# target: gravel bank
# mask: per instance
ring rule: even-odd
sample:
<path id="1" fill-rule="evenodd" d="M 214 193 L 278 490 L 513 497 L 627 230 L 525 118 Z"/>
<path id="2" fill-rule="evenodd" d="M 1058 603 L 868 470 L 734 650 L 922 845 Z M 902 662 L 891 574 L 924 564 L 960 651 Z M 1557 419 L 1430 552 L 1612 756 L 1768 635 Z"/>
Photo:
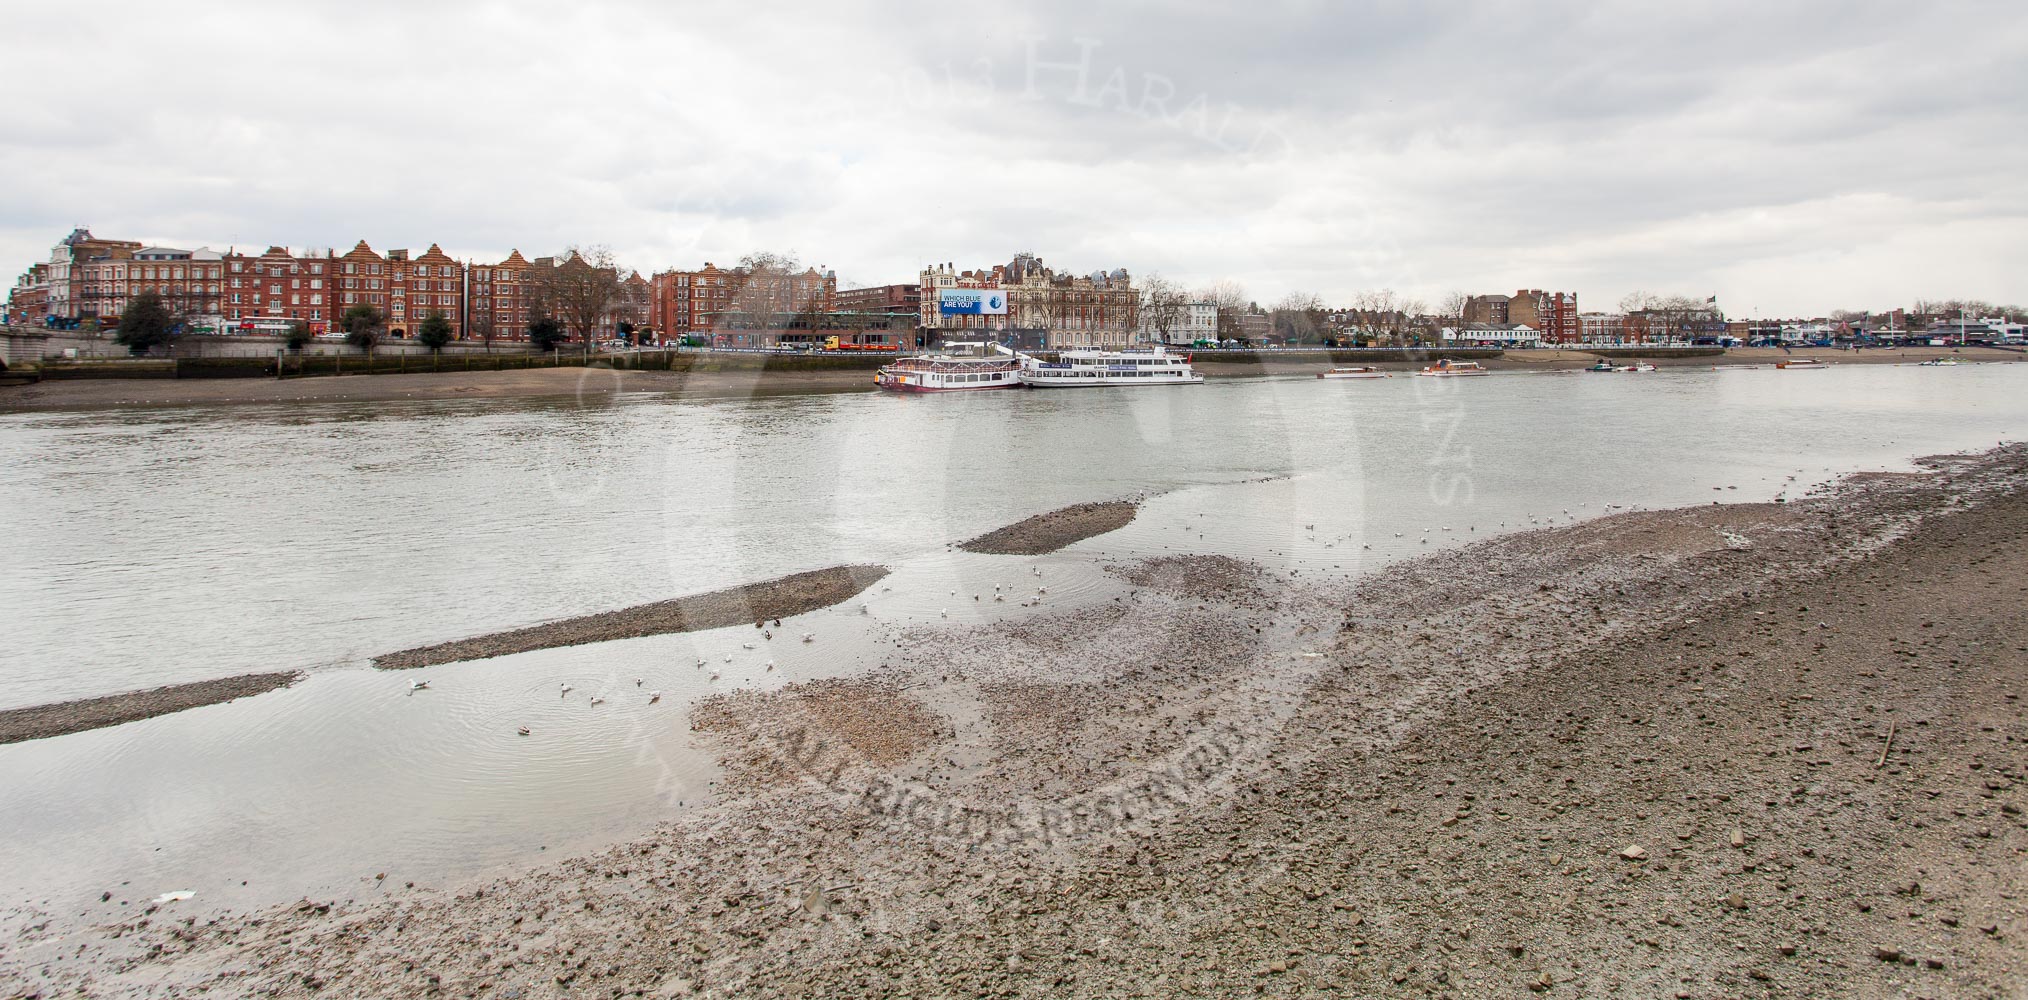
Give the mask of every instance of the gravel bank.
<path id="1" fill-rule="evenodd" d="M 292 684 L 302 676 L 294 671 L 245 675 L 49 705 L 0 711 L 0 745 L 44 738 L 116 725 L 266 692 Z"/>
<path id="2" fill-rule="evenodd" d="M 800 614 L 841 603 L 887 575 L 887 568 L 860 564 L 806 572 L 768 581 L 465 639 L 404 650 L 376 657 L 373 664 L 380 669 L 407 669 L 558 647 L 656 635 L 711 629 Z"/>
<path id="3" fill-rule="evenodd" d="M 404 890 L 370 901 L 322 901 L 199 925 L 158 912 L 107 917 L 104 927 L 71 935 L 28 922 L 0 955 L 0 987 L 101 995 L 454 996 L 1355 996 L 2013 996 L 2028 958 L 2028 708 L 2028 610 L 2028 452 L 1936 461 L 1920 474 L 1857 477 L 1803 502 L 1633 513 L 1500 538 L 1392 566 L 1353 585 L 1315 584 L 1235 560 L 1176 558 L 1117 568 L 1135 587 L 1117 601 L 986 628 L 920 626 L 897 632 L 888 670 L 846 686 L 804 685 L 709 703 L 700 718 L 757 789 L 647 837 L 524 875 L 452 891 Z"/>
<path id="4" fill-rule="evenodd" d="M 1132 521 L 1139 509 L 1135 501 L 1112 501 L 1079 504 L 1038 515 L 962 543 L 959 547 L 970 552 L 1007 555 L 1037 555 L 1053 552 L 1073 543 L 1121 528 Z"/>

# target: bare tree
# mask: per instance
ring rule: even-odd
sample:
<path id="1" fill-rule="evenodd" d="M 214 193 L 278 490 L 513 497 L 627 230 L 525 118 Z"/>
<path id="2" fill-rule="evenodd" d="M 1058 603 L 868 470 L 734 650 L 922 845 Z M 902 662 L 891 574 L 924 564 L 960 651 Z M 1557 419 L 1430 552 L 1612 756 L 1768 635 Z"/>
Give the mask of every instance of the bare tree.
<path id="1" fill-rule="evenodd" d="M 531 314 L 552 317 L 583 341 L 587 352 L 622 295 L 622 279 L 609 247 L 597 246 L 589 248 L 569 248 L 562 263 L 533 268 L 528 272 L 531 289 Z"/>
<path id="2" fill-rule="evenodd" d="M 1280 336 L 1287 345 L 1320 340 L 1321 322 L 1323 307 L 1320 297 L 1313 293 L 1293 291 L 1283 297 L 1270 311 L 1270 326 L 1275 335 Z"/>
<path id="3" fill-rule="evenodd" d="M 1448 325 L 1458 327 L 1463 325 L 1465 312 L 1471 297 L 1467 293 L 1459 291 L 1446 292 L 1439 300 L 1436 315 Z"/>
<path id="4" fill-rule="evenodd" d="M 1223 339 L 1239 339 L 1242 335 L 1240 318 L 1245 312 L 1248 302 L 1244 288 L 1235 281 L 1223 280 L 1213 284 L 1200 292 L 1200 299 L 1210 303 L 1216 308 L 1219 337 Z"/>
<path id="5" fill-rule="evenodd" d="M 1187 295 L 1181 287 L 1158 274 L 1152 273 L 1142 279 L 1142 318 L 1145 324 L 1153 329 L 1161 343 L 1170 343 L 1170 333 L 1182 322 L 1187 306 Z"/>

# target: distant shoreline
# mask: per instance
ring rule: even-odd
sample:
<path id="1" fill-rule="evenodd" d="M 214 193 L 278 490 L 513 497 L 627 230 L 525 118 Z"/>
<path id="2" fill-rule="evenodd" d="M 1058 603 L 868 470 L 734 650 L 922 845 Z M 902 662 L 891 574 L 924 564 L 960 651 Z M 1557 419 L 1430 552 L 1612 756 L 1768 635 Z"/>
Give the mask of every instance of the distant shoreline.
<path id="1" fill-rule="evenodd" d="M 573 368 L 339 376 L 296 379 L 63 379 L 0 388 L 0 413 L 231 404 L 317 404 L 466 399 L 603 398 L 632 393 L 659 393 L 680 401 L 874 391 L 869 370 L 733 370 L 677 372 Z M 1967 361 L 1999 363 L 2028 362 L 2028 353 L 1994 348 L 1910 347 L 1859 350 L 1823 349 L 1733 348 L 1718 356 L 1643 358 L 1663 368 L 1769 364 L 1786 357 L 1819 357 L 1833 364 L 1912 364 L 1938 357 L 1957 357 Z M 1316 351 L 1260 352 L 1242 361 L 1228 361 L 1212 355 L 1197 355 L 1194 364 L 1210 379 L 1310 373 L 1333 366 L 1325 356 Z M 1518 349 L 1480 362 L 1497 371 L 1582 369 L 1600 356 L 1580 349 Z M 1377 368 L 1406 373 L 1421 367 L 1418 362 L 1377 362 Z M 1640 357 L 1636 348 L 1614 352 L 1620 358 Z"/>

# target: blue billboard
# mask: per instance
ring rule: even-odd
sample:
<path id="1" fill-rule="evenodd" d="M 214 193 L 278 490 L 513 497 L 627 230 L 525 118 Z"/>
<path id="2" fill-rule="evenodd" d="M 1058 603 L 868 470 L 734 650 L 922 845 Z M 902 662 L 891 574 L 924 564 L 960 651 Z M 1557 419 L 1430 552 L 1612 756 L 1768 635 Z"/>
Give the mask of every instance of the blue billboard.
<path id="1" fill-rule="evenodd" d="M 940 313 L 948 315 L 1005 315 L 1007 311 L 1006 292 L 994 289 L 940 289 L 938 293 L 938 305 Z"/>

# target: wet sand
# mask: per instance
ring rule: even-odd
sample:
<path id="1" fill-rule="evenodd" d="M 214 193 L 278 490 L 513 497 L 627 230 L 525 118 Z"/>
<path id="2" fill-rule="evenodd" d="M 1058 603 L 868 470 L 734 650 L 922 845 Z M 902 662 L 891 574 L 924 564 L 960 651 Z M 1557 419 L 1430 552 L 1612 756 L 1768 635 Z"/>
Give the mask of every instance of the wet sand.
<path id="1" fill-rule="evenodd" d="M 283 379 L 64 379 L 0 388 L 0 412 L 89 409 L 146 405 L 159 406 L 231 404 L 369 402 L 420 400 L 564 397 L 603 398 L 626 393 L 663 393 L 677 399 L 717 399 L 761 396 L 873 391 L 870 371 L 677 372 L 566 367 L 553 369 L 332 376 Z"/>
<path id="2" fill-rule="evenodd" d="M 1037 555 L 1053 552 L 1073 543 L 1121 528 L 1132 521 L 1138 510 L 1138 504 L 1132 500 L 1078 504 L 1037 515 L 962 543 L 957 547 L 975 553 L 1009 555 Z"/>
<path id="3" fill-rule="evenodd" d="M 2028 495 L 2028 448 L 1931 462 L 1922 473 L 1858 476 L 1802 501 L 1630 513 L 1498 538 L 1394 565 L 1353 583 L 1300 579 L 1234 559 L 1175 555 L 1113 567 L 1132 588 L 1117 600 L 989 627 L 899 627 L 888 668 L 865 678 L 706 701 L 694 713 L 744 793 L 607 851 L 464 887 L 402 889 L 197 923 L 168 908 L 125 914 L 87 899 L 51 904 L 96 926 L 67 931 L 32 913 L 14 917 L 0 961 L 0 989 L 113 996 L 214 992 L 287 996 L 1238 996 L 2014 996 L 2028 952 L 2028 706 Z"/>
<path id="4" fill-rule="evenodd" d="M 827 568 L 701 594 L 385 654 L 373 659 L 379 669 L 409 669 L 451 662 L 489 658 L 523 652 L 638 637 L 705 630 L 797 615 L 841 603 L 887 575 L 885 566 L 858 565 Z"/>
<path id="5" fill-rule="evenodd" d="M 168 686 L 160 688 L 40 706 L 0 711 L 0 745 L 45 738 L 127 723 L 196 707 L 217 704 L 289 686 L 303 675 L 293 672 L 255 674 Z"/>

